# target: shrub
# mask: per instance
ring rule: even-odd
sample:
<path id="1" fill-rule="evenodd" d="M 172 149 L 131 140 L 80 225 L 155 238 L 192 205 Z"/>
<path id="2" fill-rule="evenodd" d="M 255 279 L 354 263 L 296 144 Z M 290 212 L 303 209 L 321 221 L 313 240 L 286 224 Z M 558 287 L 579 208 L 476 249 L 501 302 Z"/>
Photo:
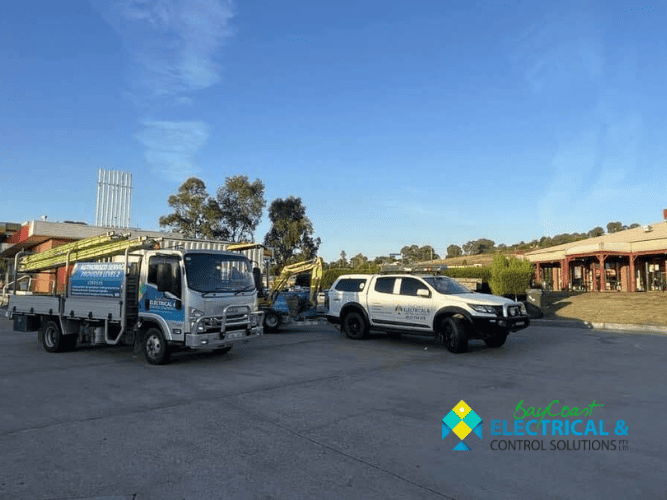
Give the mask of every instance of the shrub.
<path id="1" fill-rule="evenodd" d="M 490 268 L 486 267 L 463 267 L 461 268 L 451 268 L 443 270 L 440 274 L 453 278 L 465 278 L 482 279 L 483 282 L 489 282 L 491 276 L 491 272 Z"/>
<path id="2" fill-rule="evenodd" d="M 491 275 L 491 279 L 489 283 L 493 294 L 497 295 L 516 294 L 516 295 L 525 294 L 530 285 L 531 279 L 534 273 L 533 264 L 529 261 L 519 259 L 513 256 L 509 258 L 501 254 L 496 254 L 490 267 Z"/>

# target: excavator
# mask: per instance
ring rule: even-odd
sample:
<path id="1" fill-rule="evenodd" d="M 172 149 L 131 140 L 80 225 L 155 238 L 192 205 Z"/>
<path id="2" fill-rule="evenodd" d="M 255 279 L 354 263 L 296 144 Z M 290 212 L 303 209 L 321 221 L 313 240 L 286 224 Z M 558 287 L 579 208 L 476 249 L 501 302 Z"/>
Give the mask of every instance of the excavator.
<path id="1" fill-rule="evenodd" d="M 268 332 L 274 332 L 278 330 L 281 324 L 293 321 L 305 321 L 317 318 L 317 296 L 319 292 L 323 273 L 323 258 L 318 258 L 294 264 L 284 267 L 281 273 L 271 286 L 267 297 L 260 302 L 260 308 L 265 312 L 264 321 L 264 329 Z M 311 271 L 309 288 L 303 289 L 296 289 L 284 291 L 291 277 L 301 275 Z M 297 285 L 300 280 L 296 279 Z"/>

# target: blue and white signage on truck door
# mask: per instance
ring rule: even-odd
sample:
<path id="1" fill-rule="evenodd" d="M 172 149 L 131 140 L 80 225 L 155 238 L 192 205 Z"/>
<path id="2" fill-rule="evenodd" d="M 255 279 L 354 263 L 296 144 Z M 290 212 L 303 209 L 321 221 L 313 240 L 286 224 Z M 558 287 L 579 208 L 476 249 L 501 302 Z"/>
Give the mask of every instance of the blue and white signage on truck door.
<path id="1" fill-rule="evenodd" d="M 181 299 L 182 289 L 180 259 L 175 256 L 166 256 L 161 255 L 150 257 L 146 282 L 142 283 L 139 290 L 139 312 L 158 315 L 166 321 L 183 323 L 185 314 Z"/>
<path id="2" fill-rule="evenodd" d="M 160 316 L 167 321 L 172 322 L 184 322 L 184 311 L 182 307 L 178 309 L 177 304 L 180 300 L 168 297 L 165 292 L 160 292 L 155 285 L 145 283 L 141 285 L 139 292 L 139 311 L 144 313 L 149 312 Z"/>

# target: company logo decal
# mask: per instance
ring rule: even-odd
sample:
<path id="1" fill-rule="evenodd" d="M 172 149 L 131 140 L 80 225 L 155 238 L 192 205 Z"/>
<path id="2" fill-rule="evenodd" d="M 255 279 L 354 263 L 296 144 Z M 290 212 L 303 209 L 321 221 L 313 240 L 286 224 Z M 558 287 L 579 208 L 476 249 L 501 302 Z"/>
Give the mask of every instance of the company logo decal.
<path id="1" fill-rule="evenodd" d="M 447 435 L 452 432 L 462 441 L 453 448 L 457 451 L 469 451 L 472 449 L 464 443 L 464 440 L 472 431 L 482 440 L 483 432 L 482 419 L 475 413 L 466 402 L 462 400 L 442 419 L 442 439 L 444 440 Z"/>

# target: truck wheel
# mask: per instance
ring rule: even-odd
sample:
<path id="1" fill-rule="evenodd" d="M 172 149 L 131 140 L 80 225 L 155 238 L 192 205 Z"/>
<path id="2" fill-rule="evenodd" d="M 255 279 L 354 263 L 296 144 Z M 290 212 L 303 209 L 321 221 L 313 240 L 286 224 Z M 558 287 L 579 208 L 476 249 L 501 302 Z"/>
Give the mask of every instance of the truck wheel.
<path id="1" fill-rule="evenodd" d="M 218 355 L 222 355 L 227 353 L 232 349 L 233 345 L 229 345 L 223 347 L 214 349 L 213 352 L 214 354 Z"/>
<path id="2" fill-rule="evenodd" d="M 281 320 L 279 314 L 274 311 L 267 311 L 264 318 L 264 327 L 266 331 L 272 333 L 277 331 L 280 325 Z"/>
<path id="3" fill-rule="evenodd" d="M 444 319 L 441 329 L 444 338 L 444 342 L 447 349 L 453 353 L 461 353 L 466 351 L 468 346 L 468 341 L 465 334 L 465 329 L 460 319 L 455 317 L 448 317 Z"/>
<path id="4" fill-rule="evenodd" d="M 65 351 L 68 346 L 68 339 L 65 339 L 61 332 L 60 327 L 57 322 L 51 320 L 43 324 L 41 334 L 43 346 L 45 350 L 52 353 Z"/>
<path id="5" fill-rule="evenodd" d="M 159 365 L 168 363 L 170 358 L 170 352 L 163 334 L 159 328 L 150 328 L 145 333 L 143 339 L 143 349 L 147 363 L 155 365 Z"/>
<path id="6" fill-rule="evenodd" d="M 357 312 L 350 312 L 345 315 L 342 321 L 342 329 L 348 338 L 355 340 L 362 340 L 367 334 L 367 328 L 366 323 L 362 315 Z"/>
<path id="7" fill-rule="evenodd" d="M 507 333 L 501 333 L 489 338 L 483 340 L 486 345 L 491 348 L 496 348 L 500 347 L 504 345 L 508 336 Z"/>

